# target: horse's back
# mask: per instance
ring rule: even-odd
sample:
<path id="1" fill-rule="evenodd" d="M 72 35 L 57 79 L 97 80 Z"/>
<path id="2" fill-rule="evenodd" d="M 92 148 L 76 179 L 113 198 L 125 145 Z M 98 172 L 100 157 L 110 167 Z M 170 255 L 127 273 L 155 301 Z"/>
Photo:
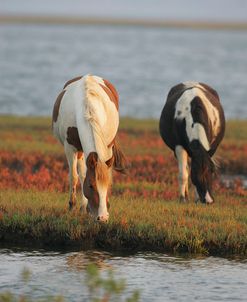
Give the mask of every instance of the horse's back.
<path id="1" fill-rule="evenodd" d="M 194 139 L 199 139 L 199 140 L 209 152 L 213 154 L 223 137 L 225 128 L 225 122 L 224 113 L 217 92 L 212 88 L 204 83 L 194 82 L 184 82 L 172 87 L 168 94 L 166 102 L 161 114 L 160 121 L 160 134 L 165 143 L 173 150 L 175 149 L 176 145 L 183 145 L 187 150 L 190 142 Z M 209 141 L 209 145 L 205 140 L 205 134 Z"/>
<path id="2" fill-rule="evenodd" d="M 98 134 L 104 137 L 105 143 L 107 145 L 111 143 L 116 135 L 119 122 L 118 109 L 118 95 L 116 90 L 111 83 L 97 76 L 89 75 L 82 77 L 78 77 L 68 81 L 59 95 L 55 103 L 53 113 L 53 130 L 54 134 L 60 141 L 63 144 L 68 141 L 68 136 L 72 128 L 77 141 L 81 141 L 81 145 L 87 145 L 88 137 L 91 142 Z"/>

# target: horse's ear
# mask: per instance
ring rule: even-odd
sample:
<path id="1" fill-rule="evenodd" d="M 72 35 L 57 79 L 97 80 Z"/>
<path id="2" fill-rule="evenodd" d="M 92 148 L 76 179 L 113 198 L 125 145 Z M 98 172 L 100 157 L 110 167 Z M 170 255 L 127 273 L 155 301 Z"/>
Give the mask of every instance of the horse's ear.
<path id="1" fill-rule="evenodd" d="M 95 169 L 94 168 L 96 167 L 98 159 L 98 154 L 95 152 L 90 152 L 87 158 L 86 163 L 87 168 Z"/>
<path id="2" fill-rule="evenodd" d="M 114 157 L 113 155 L 110 159 L 105 162 L 106 164 L 109 168 L 113 165 L 114 161 Z"/>
<path id="3" fill-rule="evenodd" d="M 127 161 L 123 153 L 120 149 L 120 148 L 116 142 L 115 140 L 113 147 L 113 156 L 114 160 L 113 165 L 114 170 L 121 173 L 126 174 L 127 162 Z"/>

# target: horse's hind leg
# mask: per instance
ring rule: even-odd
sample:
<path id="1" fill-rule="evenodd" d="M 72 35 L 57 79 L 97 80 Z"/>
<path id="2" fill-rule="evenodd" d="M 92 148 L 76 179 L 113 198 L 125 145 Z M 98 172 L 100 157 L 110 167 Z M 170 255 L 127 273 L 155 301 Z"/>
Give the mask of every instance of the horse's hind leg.
<path id="1" fill-rule="evenodd" d="M 180 201 L 184 202 L 188 200 L 188 163 L 187 165 L 188 159 L 188 155 L 186 151 L 182 146 L 178 145 L 175 149 L 175 153 L 178 161 L 179 173 L 179 187 L 180 197 Z"/>
<path id="2" fill-rule="evenodd" d="M 194 197 L 195 203 L 201 202 L 200 201 L 200 199 L 196 186 L 194 186 Z"/>
<path id="3" fill-rule="evenodd" d="M 81 211 L 85 213 L 87 212 L 87 207 L 88 201 L 86 197 L 84 195 L 83 189 L 83 185 L 86 175 L 86 166 L 85 162 L 84 155 L 82 152 L 78 152 L 77 157 L 77 164 L 80 181 L 81 185 L 82 195 L 82 200 Z"/>
<path id="4" fill-rule="evenodd" d="M 76 186 L 78 181 L 77 164 L 77 153 L 72 146 L 66 143 L 65 143 L 64 147 L 66 156 L 68 162 L 69 168 L 69 176 L 70 188 L 70 192 L 69 209 L 71 209 L 75 206 L 76 202 Z"/>

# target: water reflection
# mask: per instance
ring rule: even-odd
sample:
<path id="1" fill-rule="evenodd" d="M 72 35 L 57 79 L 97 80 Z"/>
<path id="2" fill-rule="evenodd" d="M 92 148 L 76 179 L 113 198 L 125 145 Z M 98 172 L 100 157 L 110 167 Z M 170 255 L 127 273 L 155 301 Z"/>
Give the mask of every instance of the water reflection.
<path id="1" fill-rule="evenodd" d="M 0 253 L 1 258 L 0 273 L 0 292 L 10 290 L 16 294 L 28 294 L 38 299 L 48 295 L 56 296 L 63 295 L 66 301 L 87 301 L 90 294 L 85 286 L 85 267 L 93 261 L 104 274 L 109 268 L 113 269 L 116 279 L 125 279 L 127 283 L 128 294 L 138 288 L 141 293 L 141 301 L 168 301 L 172 300 L 183 301 L 218 301 L 227 300 L 244 301 L 247 293 L 247 259 L 228 259 L 213 257 L 198 257 L 194 258 L 168 255 L 157 253 L 138 253 L 131 255 L 118 254 L 95 250 L 72 252 L 50 252 L 39 250 L 35 251 L 15 249 L 14 250 L 2 249 Z M 25 267 L 32 271 L 32 276 L 30 284 L 24 284 L 20 279 L 21 272 Z"/>
<path id="2" fill-rule="evenodd" d="M 102 252 L 93 250 L 94 251 L 77 252 L 70 254 L 66 257 L 66 264 L 68 267 L 70 269 L 78 271 L 82 271 L 91 263 L 92 263 L 96 264 L 98 268 L 103 269 L 110 269 L 111 267 L 110 263 L 107 263 L 111 257 L 111 254 L 106 252 Z"/>

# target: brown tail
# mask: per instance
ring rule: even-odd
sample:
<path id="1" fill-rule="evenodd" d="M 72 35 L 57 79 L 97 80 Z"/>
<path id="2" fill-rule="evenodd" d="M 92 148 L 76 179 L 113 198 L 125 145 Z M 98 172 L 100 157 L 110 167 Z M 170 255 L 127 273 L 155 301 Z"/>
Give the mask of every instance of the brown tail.
<path id="1" fill-rule="evenodd" d="M 119 144 L 118 143 L 115 138 L 113 146 L 113 156 L 114 160 L 113 165 L 114 170 L 115 170 L 121 173 L 126 174 L 127 165 L 127 161 L 123 153 L 120 148 Z"/>

